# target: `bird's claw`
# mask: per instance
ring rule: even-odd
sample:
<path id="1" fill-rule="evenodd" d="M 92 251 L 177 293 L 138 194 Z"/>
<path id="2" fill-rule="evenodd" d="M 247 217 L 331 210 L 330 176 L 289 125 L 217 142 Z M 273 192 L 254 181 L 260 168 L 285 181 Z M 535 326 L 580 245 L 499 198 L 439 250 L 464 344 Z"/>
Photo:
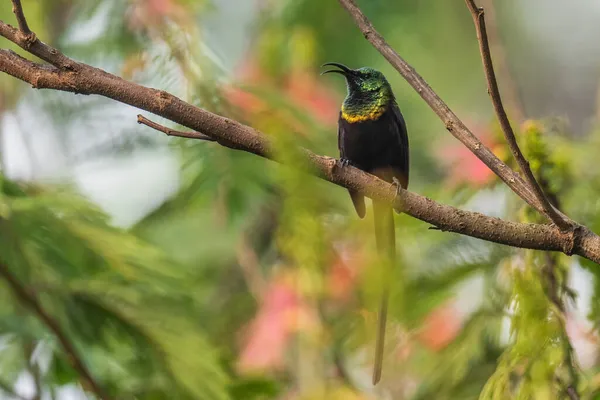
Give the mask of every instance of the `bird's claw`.
<path id="1" fill-rule="evenodd" d="M 392 186 L 394 186 L 396 190 L 396 195 L 398 195 L 399 194 L 401 189 L 402 189 L 402 186 L 399 180 L 395 177 L 393 177 L 392 180 Z"/>
<path id="2" fill-rule="evenodd" d="M 342 168 L 347 167 L 345 166 L 351 165 L 349 160 L 344 158 L 340 158 L 338 161 L 338 166 Z"/>
<path id="3" fill-rule="evenodd" d="M 400 182 L 396 177 L 392 177 L 392 181 L 391 185 L 394 187 L 395 187 L 396 192 L 395 196 L 398 197 L 402 188 L 402 186 Z M 401 213 L 402 211 L 402 209 L 400 208 L 394 207 L 394 209 L 397 213 Z"/>

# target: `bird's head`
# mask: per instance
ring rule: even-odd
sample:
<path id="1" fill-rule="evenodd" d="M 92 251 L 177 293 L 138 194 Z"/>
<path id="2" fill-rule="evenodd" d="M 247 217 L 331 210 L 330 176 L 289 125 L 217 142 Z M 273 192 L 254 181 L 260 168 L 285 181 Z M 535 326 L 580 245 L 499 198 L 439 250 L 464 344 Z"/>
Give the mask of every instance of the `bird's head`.
<path id="1" fill-rule="evenodd" d="M 347 84 L 349 96 L 358 95 L 365 95 L 370 96 L 380 94 L 391 94 L 391 88 L 385 76 L 379 71 L 369 67 L 364 67 L 357 69 L 351 69 L 342 64 L 332 62 L 323 64 L 323 66 L 333 66 L 339 68 L 325 71 L 321 74 L 336 73 L 343 75 L 345 77 Z"/>

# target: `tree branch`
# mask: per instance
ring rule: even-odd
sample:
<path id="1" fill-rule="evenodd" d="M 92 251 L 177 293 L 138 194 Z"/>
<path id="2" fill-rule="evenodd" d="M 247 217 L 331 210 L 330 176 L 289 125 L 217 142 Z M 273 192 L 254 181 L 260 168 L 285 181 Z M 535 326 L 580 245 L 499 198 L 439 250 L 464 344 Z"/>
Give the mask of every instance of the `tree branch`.
<path id="1" fill-rule="evenodd" d="M 498 24 L 498 16 L 494 5 L 493 0 L 481 0 L 486 13 L 486 25 L 491 52 L 494 54 L 494 58 L 500 80 L 503 84 L 501 89 L 504 94 L 508 104 L 509 114 L 512 114 L 512 120 L 519 124 L 525 121 L 526 117 L 526 113 L 520 93 L 507 58 L 507 53 Z"/>
<path id="2" fill-rule="evenodd" d="M 95 380 L 79 355 L 75 347 L 70 341 L 58 322 L 46 312 L 35 295 L 24 287 L 12 274 L 8 266 L 0 262 L 0 274 L 8 284 L 16 297 L 22 305 L 34 312 L 37 316 L 56 337 L 61 345 L 67 356 L 68 361 L 81 378 L 83 387 L 95 394 L 102 400 L 108 400 L 109 398 L 100 386 Z"/>
<path id="3" fill-rule="evenodd" d="M 427 83 L 403 58 L 398 55 L 375 29 L 353 0 L 337 0 L 347 10 L 365 37 L 404 78 L 417 92 L 444 123 L 448 131 L 461 142 L 486 165 L 520 197 L 539 212 L 544 211 L 535 195 L 522 178 L 503 162 L 473 134 L 433 90 Z"/>
<path id="4" fill-rule="evenodd" d="M 248 151 L 248 150 L 225 139 L 214 138 L 208 135 L 204 134 L 200 132 L 185 132 L 174 130 L 162 125 L 152 121 L 146 118 L 139 113 L 137 116 L 137 122 L 140 124 L 145 125 L 152 128 L 156 130 L 164 133 L 168 136 L 173 136 L 194 139 L 213 142 L 216 142 L 221 145 L 235 150 Z"/>
<path id="5" fill-rule="evenodd" d="M 33 34 L 28 26 L 26 19 L 24 15 L 22 7 L 21 2 L 20 0 L 12 0 L 13 6 L 12 10 L 16 17 L 20 31 L 24 33 L 26 35 L 31 35 Z"/>
<path id="6" fill-rule="evenodd" d="M 562 252 L 569 255 L 577 254 L 600 264 L 600 237 L 585 227 L 580 225 L 568 232 L 562 232 L 554 226 L 538 224 L 526 224 L 510 222 L 440 204 L 422 196 L 403 190 L 397 193 L 395 186 L 351 166 L 340 168 L 335 159 L 317 155 L 305 149 L 300 149 L 305 161 L 294 166 L 338 185 L 364 193 L 368 197 L 387 202 L 410 215 L 435 226 L 443 231 L 454 232 L 497 243 L 518 247 Z M 68 66 L 55 67 L 33 63 L 8 50 L 0 50 L 0 70 L 28 83 L 35 88 L 45 88 L 83 94 L 97 94 L 145 110 L 207 135 L 220 142 L 227 142 L 239 149 L 274 160 L 270 142 L 261 132 L 235 121 L 193 106 L 166 92 L 141 86 L 85 64 L 74 62 L 39 40 L 28 49 L 35 55 L 51 54 Z M 531 193 L 520 177 L 503 164 L 496 164 L 503 175 L 526 194 Z M 23 44 L 17 30 L 0 21 L 0 34 L 18 44 Z M 479 143 L 478 151 L 485 149 L 490 156 L 501 162 L 474 137 L 469 133 L 475 144 Z"/>
<path id="7" fill-rule="evenodd" d="M 187 138 L 209 141 L 216 141 L 216 139 L 198 132 L 183 132 L 174 130 L 162 125 L 161 125 L 146 118 L 140 114 L 137 115 L 137 123 L 142 124 L 164 133 L 168 136 L 173 136 Z"/>
<path id="8" fill-rule="evenodd" d="M 471 13 L 476 30 L 484 70 L 492 103 L 501 127 L 512 153 L 527 181 L 541 207 L 544 214 L 563 231 L 569 230 L 573 224 L 566 218 L 558 214 L 557 210 L 552 206 L 532 173 L 529 163 L 522 153 L 519 147 L 513 130 L 503 105 L 495 74 L 488 40 L 483 8 L 477 7 L 474 0 L 465 0 L 467 6 Z"/>

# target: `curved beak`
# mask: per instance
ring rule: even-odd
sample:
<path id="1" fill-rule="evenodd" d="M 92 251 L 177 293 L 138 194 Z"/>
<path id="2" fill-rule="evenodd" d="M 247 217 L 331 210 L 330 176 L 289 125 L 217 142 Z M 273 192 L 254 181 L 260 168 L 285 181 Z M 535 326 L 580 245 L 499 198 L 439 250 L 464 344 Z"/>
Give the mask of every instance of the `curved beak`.
<path id="1" fill-rule="evenodd" d="M 342 64 L 333 62 L 329 62 L 322 65 L 321 67 L 330 66 L 334 66 L 340 68 L 339 70 L 335 69 L 325 71 L 320 74 L 321 75 L 327 74 L 328 73 L 337 73 L 341 74 L 345 76 L 351 75 L 354 71 L 350 69 L 349 68 Z"/>

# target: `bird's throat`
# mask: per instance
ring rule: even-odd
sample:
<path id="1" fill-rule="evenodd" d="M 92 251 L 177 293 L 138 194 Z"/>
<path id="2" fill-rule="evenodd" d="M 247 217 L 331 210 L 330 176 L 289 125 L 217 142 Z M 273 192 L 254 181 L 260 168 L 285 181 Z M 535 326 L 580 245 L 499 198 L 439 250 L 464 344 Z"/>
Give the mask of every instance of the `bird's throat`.
<path id="1" fill-rule="evenodd" d="M 390 98 L 383 93 L 377 93 L 372 96 L 358 95 L 360 96 L 348 96 L 343 103 L 341 110 L 341 115 L 343 119 L 350 123 L 371 121 L 379 119 L 387 109 L 390 101 Z"/>

